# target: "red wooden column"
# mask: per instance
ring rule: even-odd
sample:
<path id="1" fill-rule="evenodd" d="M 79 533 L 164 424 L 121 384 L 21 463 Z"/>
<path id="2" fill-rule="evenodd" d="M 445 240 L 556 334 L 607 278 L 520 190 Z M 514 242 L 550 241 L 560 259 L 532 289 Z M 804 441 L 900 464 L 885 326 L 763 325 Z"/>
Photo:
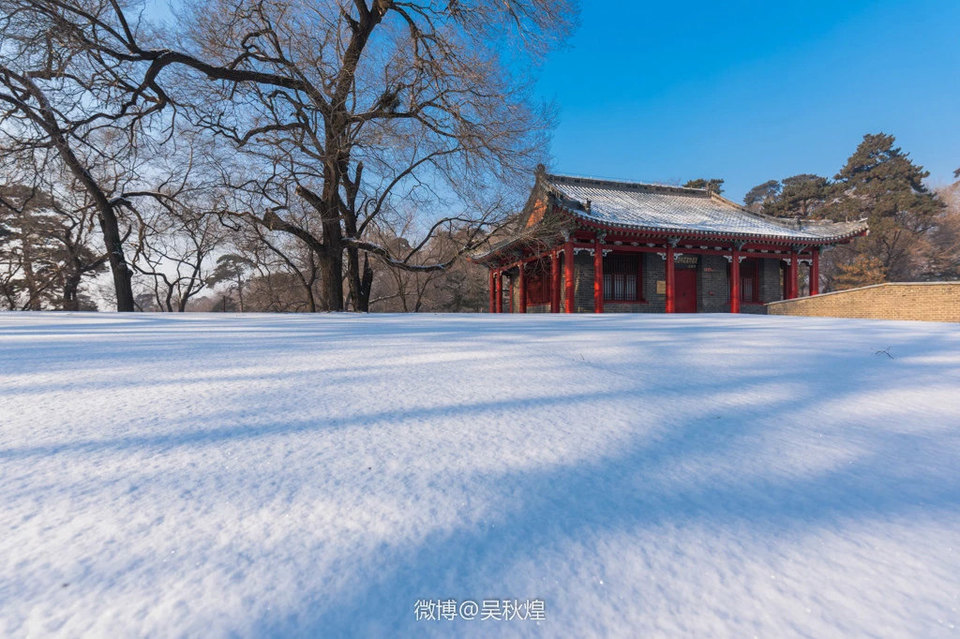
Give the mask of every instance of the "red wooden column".
<path id="1" fill-rule="evenodd" d="M 522 261 L 519 265 L 519 277 L 518 282 L 519 288 L 518 292 L 519 300 L 519 313 L 526 313 L 527 311 L 526 286 L 525 265 Z"/>
<path id="2" fill-rule="evenodd" d="M 560 280 L 559 257 L 559 253 L 555 248 L 551 255 L 551 288 L 550 309 L 551 313 L 559 313 L 560 309 Z"/>
<path id="3" fill-rule="evenodd" d="M 791 299 L 790 282 L 790 271 L 789 260 L 786 266 L 782 268 L 783 278 L 783 299 Z"/>
<path id="4" fill-rule="evenodd" d="M 601 242 L 601 236 L 598 234 L 595 240 L 594 249 L 594 299 L 595 313 L 604 313 L 603 260 L 603 252 Z"/>
<path id="5" fill-rule="evenodd" d="M 818 246 L 812 250 L 812 257 L 809 274 L 810 281 L 809 290 L 811 296 L 819 294 L 819 257 L 820 251 Z"/>
<path id="6" fill-rule="evenodd" d="M 740 313 L 741 292 L 740 261 L 740 252 L 739 247 L 734 247 L 730 272 L 731 276 L 730 287 L 730 313 Z"/>
<path id="7" fill-rule="evenodd" d="M 574 309 L 574 257 L 573 244 L 572 240 L 568 240 L 564 246 L 564 278 L 565 294 L 564 313 L 573 313 Z"/>
<path id="8" fill-rule="evenodd" d="M 489 313 L 496 313 L 496 287 L 495 274 L 493 269 L 490 269 L 489 274 Z"/>
<path id="9" fill-rule="evenodd" d="M 668 244 L 666 250 L 665 266 L 666 274 L 665 280 L 666 290 L 666 313 L 675 313 L 675 276 L 674 247 L 672 244 Z"/>
<path id="10" fill-rule="evenodd" d="M 799 268 L 798 255 L 795 249 L 790 252 L 790 261 L 788 275 L 788 279 L 789 283 L 787 299 L 794 299 L 798 297 L 799 283 L 798 277 L 799 275 Z"/>
<path id="11" fill-rule="evenodd" d="M 503 275 L 502 271 L 498 270 L 496 278 L 496 313 L 503 313 Z"/>

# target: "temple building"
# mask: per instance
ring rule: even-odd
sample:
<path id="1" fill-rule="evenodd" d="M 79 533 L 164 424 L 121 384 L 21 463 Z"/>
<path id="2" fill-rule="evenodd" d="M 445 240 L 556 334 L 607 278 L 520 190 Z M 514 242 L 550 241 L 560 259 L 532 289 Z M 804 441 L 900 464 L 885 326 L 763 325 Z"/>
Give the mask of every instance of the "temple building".
<path id="1" fill-rule="evenodd" d="M 766 302 L 818 294 L 820 253 L 824 248 L 852 241 L 868 232 L 865 220 L 841 223 L 777 218 L 754 213 L 714 193 L 700 189 L 553 175 L 538 167 L 535 186 L 521 216 L 521 230 L 470 259 L 489 268 L 490 312 L 656 312 L 679 313 L 712 312 L 763 312 Z M 808 286 L 801 292 L 801 269 L 806 270 Z"/>

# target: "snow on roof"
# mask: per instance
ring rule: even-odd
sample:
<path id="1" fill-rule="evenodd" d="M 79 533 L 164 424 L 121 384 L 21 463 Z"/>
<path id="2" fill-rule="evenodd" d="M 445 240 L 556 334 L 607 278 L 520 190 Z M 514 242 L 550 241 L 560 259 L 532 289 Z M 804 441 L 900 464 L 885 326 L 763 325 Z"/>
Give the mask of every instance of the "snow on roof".
<path id="1" fill-rule="evenodd" d="M 707 190 L 652 184 L 616 181 L 570 176 L 542 174 L 543 185 L 556 196 L 560 205 L 579 218 L 606 226 L 683 233 L 761 237 L 777 240 L 793 240 L 801 242 L 821 243 L 846 239 L 863 233 L 868 228 L 865 221 L 839 223 L 804 221 L 801 225 L 795 221 L 753 213 Z"/>

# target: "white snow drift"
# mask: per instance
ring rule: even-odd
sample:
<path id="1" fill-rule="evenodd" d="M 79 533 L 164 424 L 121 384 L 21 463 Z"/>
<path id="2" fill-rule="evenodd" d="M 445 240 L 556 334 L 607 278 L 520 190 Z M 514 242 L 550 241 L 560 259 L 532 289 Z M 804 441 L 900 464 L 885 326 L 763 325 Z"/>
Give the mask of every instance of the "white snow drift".
<path id="1" fill-rule="evenodd" d="M 0 636 L 305 636 L 954 637 L 960 624 L 960 328 L 956 325 L 738 316 L 298 316 L 1 314 L 0 336 Z M 543 600 L 544 620 L 416 620 L 417 600 Z"/>

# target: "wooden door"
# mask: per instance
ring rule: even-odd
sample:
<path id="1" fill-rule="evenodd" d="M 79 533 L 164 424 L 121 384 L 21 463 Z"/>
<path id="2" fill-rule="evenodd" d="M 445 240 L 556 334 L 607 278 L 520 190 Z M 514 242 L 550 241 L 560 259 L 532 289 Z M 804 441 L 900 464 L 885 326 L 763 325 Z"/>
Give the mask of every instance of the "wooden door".
<path id="1" fill-rule="evenodd" d="M 697 269 L 679 269 L 675 271 L 676 281 L 676 287 L 675 310 L 678 313 L 697 313 Z"/>

